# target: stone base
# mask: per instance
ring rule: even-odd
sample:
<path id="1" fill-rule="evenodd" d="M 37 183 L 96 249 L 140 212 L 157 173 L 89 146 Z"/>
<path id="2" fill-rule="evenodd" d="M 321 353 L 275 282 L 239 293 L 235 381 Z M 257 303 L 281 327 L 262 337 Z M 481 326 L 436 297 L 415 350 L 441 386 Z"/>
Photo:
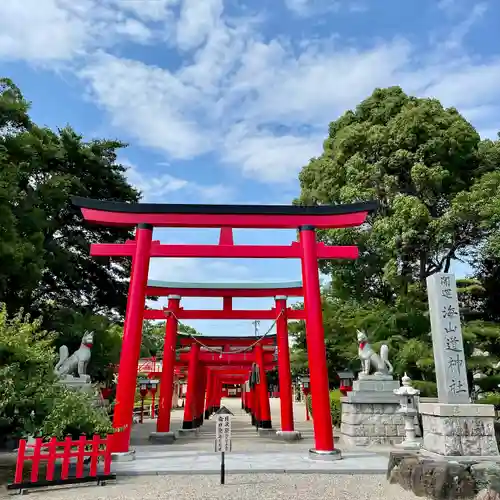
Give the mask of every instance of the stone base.
<path id="1" fill-rule="evenodd" d="M 467 404 L 420 403 L 419 410 L 422 416 L 423 431 L 424 433 L 422 450 L 444 456 L 451 456 L 455 457 L 462 456 L 476 457 L 481 456 L 495 457 L 499 456 L 498 446 L 496 441 L 494 425 L 494 405 Z"/>
<path id="2" fill-rule="evenodd" d="M 301 433 L 298 431 L 288 431 L 278 430 L 275 435 L 276 439 L 281 440 L 287 442 L 291 442 L 298 441 L 302 439 Z"/>
<path id="3" fill-rule="evenodd" d="M 66 378 L 60 379 L 60 383 L 66 387 L 72 390 L 80 391 L 90 393 L 96 391 L 91 382 L 90 377 L 78 377 L 66 376 Z"/>
<path id="4" fill-rule="evenodd" d="M 392 445 L 401 443 L 405 439 L 404 416 L 396 412 L 400 407 L 399 398 L 392 391 L 400 387 L 399 381 L 393 379 L 392 375 L 382 374 L 365 375 L 360 373 L 358 380 L 353 382 L 353 390 L 345 397 L 341 398 L 342 406 L 341 426 L 342 442 L 349 446 Z M 420 430 L 417 419 L 415 417 L 415 429 L 417 436 L 420 436 Z"/>
<path id="5" fill-rule="evenodd" d="M 325 451 L 310 449 L 309 452 L 309 458 L 313 460 L 322 461 L 334 461 L 342 459 L 341 451 L 339 449 L 335 449 L 331 451 Z"/>
<path id="6" fill-rule="evenodd" d="M 354 381 L 352 391 L 348 393 L 346 398 L 348 403 L 395 403 L 399 405 L 399 398 L 393 392 L 394 389 L 398 389 L 400 385 L 398 380 L 393 380 L 392 375 L 366 375 L 360 374 L 358 380 Z"/>
<path id="7" fill-rule="evenodd" d="M 404 439 L 405 435 L 404 422 L 404 417 L 396 412 L 400 407 L 398 403 L 348 403 L 343 400 L 347 398 L 342 398 L 341 433 L 342 442 L 346 445 L 351 446 L 390 445 L 401 443 Z"/>
<path id="8" fill-rule="evenodd" d="M 400 443 L 394 445 L 396 447 L 401 450 L 406 450 L 410 451 L 415 450 L 419 450 L 421 447 L 421 442 L 417 441 L 407 441 L 405 440 Z"/>
<path id="9" fill-rule="evenodd" d="M 154 444 L 171 444 L 175 442 L 176 438 L 176 436 L 174 432 L 152 432 L 149 437 L 149 441 Z"/>
<path id="10" fill-rule="evenodd" d="M 433 459 L 415 452 L 391 452 L 388 465 L 387 478 L 391 484 L 399 484 L 403 489 L 412 491 L 416 496 L 435 499 L 466 498 L 497 500 L 500 496 L 500 464 L 489 461 L 481 461 L 480 457 L 472 460 L 463 461 L 463 457 L 454 457 L 459 460 L 448 460 L 441 457 Z"/>
<path id="11" fill-rule="evenodd" d="M 268 437 L 273 436 L 277 433 L 276 432 L 274 429 L 270 428 L 258 428 L 258 435 L 264 437 Z"/>
<path id="12" fill-rule="evenodd" d="M 135 459 L 135 450 L 130 450 L 126 452 L 116 452 L 111 454 L 112 460 L 113 461 L 121 462 L 125 462 L 134 461 Z"/>
<path id="13" fill-rule="evenodd" d="M 189 429 L 180 429 L 177 431 L 179 437 L 193 436 L 197 436 L 199 433 L 199 428 L 193 428 Z"/>

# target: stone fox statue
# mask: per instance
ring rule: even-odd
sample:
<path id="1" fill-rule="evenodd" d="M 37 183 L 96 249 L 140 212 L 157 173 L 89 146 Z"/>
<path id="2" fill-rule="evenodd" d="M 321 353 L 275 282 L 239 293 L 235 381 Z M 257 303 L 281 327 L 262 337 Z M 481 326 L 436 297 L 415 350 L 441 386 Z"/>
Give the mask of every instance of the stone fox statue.
<path id="1" fill-rule="evenodd" d="M 80 378 L 88 379 L 89 377 L 86 373 L 86 369 L 91 357 L 91 350 L 93 343 L 93 332 L 85 332 L 82 338 L 80 347 L 70 357 L 68 347 L 65 345 L 61 346 L 59 350 L 60 358 L 54 369 L 56 375 L 61 377 L 70 376 L 76 372 Z"/>
<path id="2" fill-rule="evenodd" d="M 368 341 L 368 338 L 365 332 L 357 330 L 357 338 L 359 346 L 358 349 L 358 355 L 361 361 L 362 367 L 361 373 L 365 375 L 369 375 L 372 367 L 376 374 L 392 374 L 393 370 L 393 367 L 388 358 L 388 346 L 384 344 L 381 347 L 379 355 L 374 351 Z"/>

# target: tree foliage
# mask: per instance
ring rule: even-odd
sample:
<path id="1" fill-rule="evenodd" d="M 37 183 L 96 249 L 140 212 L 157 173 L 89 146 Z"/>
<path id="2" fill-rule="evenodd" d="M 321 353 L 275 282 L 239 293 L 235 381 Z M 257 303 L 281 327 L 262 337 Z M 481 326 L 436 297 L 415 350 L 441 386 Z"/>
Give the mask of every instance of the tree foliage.
<path id="1" fill-rule="evenodd" d="M 389 345 L 397 376 L 406 371 L 427 396 L 435 392 L 434 367 L 426 293 L 426 278 L 437 272 L 451 272 L 453 262 L 461 261 L 471 266 L 474 277 L 459 282 L 465 349 L 471 371 L 488 364 L 489 388 L 497 376 L 491 365 L 497 360 L 500 341 L 500 314 L 497 285 L 500 269 L 500 141 L 481 140 L 475 129 L 453 108 L 444 108 L 436 99 L 421 99 L 407 95 L 398 87 L 375 90 L 371 96 L 330 124 L 322 154 L 303 168 L 299 176 L 301 192 L 295 203 L 307 205 L 335 204 L 372 200 L 379 202 L 379 210 L 368 217 L 367 223 L 358 228 L 318 231 L 319 240 L 332 245 L 358 245 L 361 257 L 355 262 L 323 261 L 320 269 L 332 278 L 323 295 L 326 346 L 331 380 L 337 370 L 358 367 L 355 331 L 359 327 L 367 331 L 375 348 L 383 341 Z M 299 322 L 293 327 L 297 345 L 294 355 L 300 371 L 303 367 L 305 346 L 304 325 Z M 474 348 L 486 351 L 489 356 L 473 357 Z"/>
<path id="2" fill-rule="evenodd" d="M 363 227 L 321 232 L 320 239 L 330 244 L 355 244 L 360 247 L 361 257 L 355 264 L 326 261 L 322 270 L 332 275 L 334 288 L 345 296 L 367 299 L 377 297 L 386 301 L 395 298 L 395 293 L 405 293 L 413 282 L 424 286 L 426 277 L 438 271 L 449 271 L 454 260 L 473 262 L 480 250 L 496 251 L 500 230 L 500 141 L 482 141 L 473 127 L 453 108 L 444 108 L 436 99 L 423 99 L 407 96 L 398 86 L 386 89 L 376 89 L 371 96 L 330 124 L 322 155 L 311 160 L 300 173 L 301 194 L 296 202 L 303 204 L 348 203 L 358 201 L 377 200 L 381 207 Z"/>
<path id="3" fill-rule="evenodd" d="M 143 326 L 141 350 L 141 357 L 151 357 L 155 356 L 159 357 L 163 357 L 165 330 L 165 323 L 161 322 L 145 321 Z M 178 328 L 178 333 L 189 335 L 199 336 L 202 334 L 194 328 L 179 321 Z"/>
<path id="4" fill-rule="evenodd" d="M 111 379 L 111 366 L 118 361 L 119 339 L 112 328 L 112 321 L 121 320 L 125 309 L 130 260 L 122 260 L 111 265 L 110 260 L 91 257 L 88 246 L 92 243 L 122 242 L 134 236 L 128 229 L 99 226 L 90 227 L 84 223 L 81 214 L 71 205 L 71 197 L 76 195 L 93 198 L 135 202 L 139 201 L 139 193 L 126 180 L 124 167 L 117 163 L 117 151 L 125 145 L 119 141 L 97 139 L 86 141 L 69 126 L 55 131 L 36 125 L 29 116 L 29 105 L 18 88 L 9 79 L 0 79 L 0 300 L 12 314 L 22 309 L 35 318 L 40 318 L 45 329 L 58 332 L 54 345 L 67 344 L 70 349 L 78 348 L 83 330 L 92 329 L 97 333 L 90 372 L 95 379 L 105 382 Z"/>
<path id="5" fill-rule="evenodd" d="M 125 145 L 117 141 L 97 140 L 86 141 L 69 127 L 54 131 L 34 124 L 28 115 L 29 107 L 18 88 L 9 80 L 3 78 L 0 83 L 0 299 L 12 311 L 23 309 L 37 316 L 44 313 L 44 322 L 48 325 L 61 309 L 108 314 L 125 312 L 127 279 L 129 275 L 129 263 L 124 262 L 119 266 L 111 266 L 108 261 L 91 257 L 89 251 L 89 243 L 107 243 L 124 241 L 133 236 L 128 229 L 107 227 L 89 227 L 84 225 L 81 213 L 70 203 L 73 195 L 137 203 L 140 194 L 126 181 L 124 167 L 116 163 L 118 149 Z"/>
<path id="6" fill-rule="evenodd" d="M 31 320 L 28 316 L 24 317 L 21 312 L 9 319 L 5 306 L 0 308 L 0 391 L 0 435 L 4 443 L 9 439 L 21 438 L 31 435 L 56 436 L 60 439 L 69 434 L 76 437 L 83 432 L 90 434 L 95 432 L 105 434 L 112 431 L 110 421 L 105 413 L 92 405 L 91 399 L 85 394 L 73 392 L 59 383 L 53 373 L 55 360 L 53 345 L 55 335 L 42 329 L 40 320 Z"/>

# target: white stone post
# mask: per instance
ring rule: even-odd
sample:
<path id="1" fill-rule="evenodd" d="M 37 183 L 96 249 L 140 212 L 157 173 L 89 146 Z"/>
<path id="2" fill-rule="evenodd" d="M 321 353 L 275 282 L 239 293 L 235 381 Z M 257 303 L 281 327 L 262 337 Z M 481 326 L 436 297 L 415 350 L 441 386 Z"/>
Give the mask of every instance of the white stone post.
<path id="1" fill-rule="evenodd" d="M 427 278 L 429 307 L 438 396 L 439 403 L 470 403 L 467 373 L 460 319 L 455 275 L 446 273 L 437 273 Z"/>
<path id="2" fill-rule="evenodd" d="M 455 276 L 448 273 L 437 273 L 427 278 L 428 294 L 438 398 L 438 403 L 419 403 L 419 409 L 422 416 L 423 432 L 423 451 L 443 456 L 464 456 L 468 457 L 485 456 L 497 457 L 499 453 L 494 430 L 494 405 L 471 404 L 470 400 L 457 293 Z"/>

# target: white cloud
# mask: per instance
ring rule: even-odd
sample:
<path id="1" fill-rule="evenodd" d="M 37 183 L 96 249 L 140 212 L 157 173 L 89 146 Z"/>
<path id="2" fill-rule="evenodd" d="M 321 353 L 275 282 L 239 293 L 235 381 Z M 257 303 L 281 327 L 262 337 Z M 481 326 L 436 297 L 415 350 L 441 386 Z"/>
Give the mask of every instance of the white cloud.
<path id="1" fill-rule="evenodd" d="M 220 282 L 218 283 L 230 282 L 249 281 L 251 274 L 250 269 L 244 265 L 225 260 L 209 259 L 168 258 L 152 258 L 150 264 L 149 279 L 165 281 L 190 282 Z"/>
<path id="2" fill-rule="evenodd" d="M 457 49 L 462 49 L 464 41 L 466 37 L 477 22 L 483 17 L 487 10 L 487 3 L 476 3 L 472 8 L 466 18 L 455 26 L 450 33 L 444 43 L 446 49 L 452 50 Z"/>
<path id="3" fill-rule="evenodd" d="M 69 59 L 86 51 L 90 53 L 78 73 L 87 85 L 95 102 L 106 111 L 112 125 L 143 145 L 163 152 L 168 160 L 189 159 L 211 153 L 224 163 L 239 169 L 243 175 L 267 182 L 286 182 L 296 179 L 297 171 L 310 157 L 321 153 L 321 141 L 325 137 L 328 123 L 369 95 L 375 86 L 401 85 L 409 93 L 434 96 L 464 111 L 484 130 L 500 129 L 500 122 L 491 109 L 499 100 L 500 60 L 483 61 L 467 56 L 460 48 L 471 27 L 484 13 L 484 5 L 476 3 L 468 18 L 456 21 L 454 30 L 435 50 L 422 53 L 404 39 L 386 40 L 359 49 L 338 40 L 321 40 L 317 43 L 261 36 L 255 19 L 231 19 L 224 13 L 222 0 L 152 0 L 143 2 L 138 0 L 80 0 L 77 8 L 68 0 L 45 0 L 44 10 L 31 0 L 33 9 L 24 6 L 18 20 L 19 1 L 5 0 L 0 5 L 0 55 L 38 61 L 42 52 L 46 59 Z M 104 51 L 121 36 L 146 44 L 161 34 L 182 54 L 182 65 L 168 68 L 154 66 Z M 147 182 L 149 191 L 173 192 L 188 189 L 184 181 L 167 175 Z M 49 24 L 61 43 L 45 52 L 40 48 L 48 42 L 41 34 Z M 321 5 L 313 1 L 295 0 L 295 8 Z M 360 2 L 328 2 L 352 9 Z M 111 27 L 107 37 L 95 35 L 104 26 Z M 213 186 L 213 198 L 219 197 L 218 186 Z M 97 44 L 102 50 L 91 50 Z M 33 33 L 26 27 L 34 25 Z"/>
<path id="4" fill-rule="evenodd" d="M 193 49 L 199 46 L 210 36 L 214 29 L 220 21 L 223 10 L 223 0 L 183 0 L 181 8 L 180 17 L 177 26 L 176 35 L 177 43 L 180 49 L 185 50 Z"/>
<path id="5" fill-rule="evenodd" d="M 186 85 L 168 71 L 156 67 L 152 67 L 137 61 L 123 59 L 101 53 L 79 74 L 89 82 L 96 102 L 105 108 L 111 118 L 113 125 L 126 131 L 138 138 L 143 145 L 164 150 L 177 159 L 188 159 L 211 150 L 210 139 L 196 121 L 194 116 L 190 116 L 190 109 L 194 106 L 204 106 L 197 101 L 201 96 L 197 89 Z"/>
<path id="6" fill-rule="evenodd" d="M 0 3 L 0 59 L 15 60 L 19 59 L 39 63 L 71 61 L 75 58 L 86 55 L 89 50 L 109 46 L 122 40 L 129 40 L 140 44 L 152 41 L 154 37 L 153 31 L 140 20 L 128 17 L 116 4 L 113 0 L 80 0 L 76 2 L 68 0 L 3 0 Z M 120 5 L 127 5 L 127 0 Z"/>
<path id="7" fill-rule="evenodd" d="M 245 176 L 258 179 L 264 182 L 280 182 L 296 177 L 297 173 L 307 160 L 317 155 L 321 148 L 323 138 L 319 136 L 314 138 L 289 135 L 276 136 L 269 132 L 261 132 L 251 129 L 247 129 L 243 126 L 236 126 L 229 133 L 224 144 L 223 157 L 226 162 L 232 165 L 238 165 Z"/>
<path id="8" fill-rule="evenodd" d="M 307 17 L 320 14 L 323 14 L 330 11 L 337 11 L 341 9 L 344 9 L 350 12 L 366 12 L 368 9 L 367 2 L 355 0 L 284 0 L 285 6 L 296 15 L 302 17 Z"/>
<path id="9" fill-rule="evenodd" d="M 175 194 L 182 195 L 183 203 L 194 203 L 202 201 L 222 203 L 226 202 L 231 198 L 232 192 L 230 188 L 219 184 L 209 185 L 204 185 L 176 177 L 169 174 L 148 175 L 141 173 L 137 166 L 133 165 L 125 159 L 121 159 L 121 163 L 128 168 L 126 173 L 128 181 L 134 186 L 142 192 L 144 202 L 157 202 L 165 200 L 170 195 Z"/>
<path id="10" fill-rule="evenodd" d="M 121 8 L 124 11 L 131 14 L 145 22 L 163 22 L 172 16 L 171 8 L 177 6 L 180 2 L 180 0 L 110 0 L 111 5 Z"/>
<path id="11" fill-rule="evenodd" d="M 87 20 L 69 7 L 56 0 L 49 0 L 42 2 L 38 0 L 25 0 L 21 2 L 17 0 L 1 0 L 0 5 L 0 58 L 13 59 L 23 59 L 38 62 L 44 60 L 67 60 L 81 53 L 90 35 L 89 24 Z"/>

